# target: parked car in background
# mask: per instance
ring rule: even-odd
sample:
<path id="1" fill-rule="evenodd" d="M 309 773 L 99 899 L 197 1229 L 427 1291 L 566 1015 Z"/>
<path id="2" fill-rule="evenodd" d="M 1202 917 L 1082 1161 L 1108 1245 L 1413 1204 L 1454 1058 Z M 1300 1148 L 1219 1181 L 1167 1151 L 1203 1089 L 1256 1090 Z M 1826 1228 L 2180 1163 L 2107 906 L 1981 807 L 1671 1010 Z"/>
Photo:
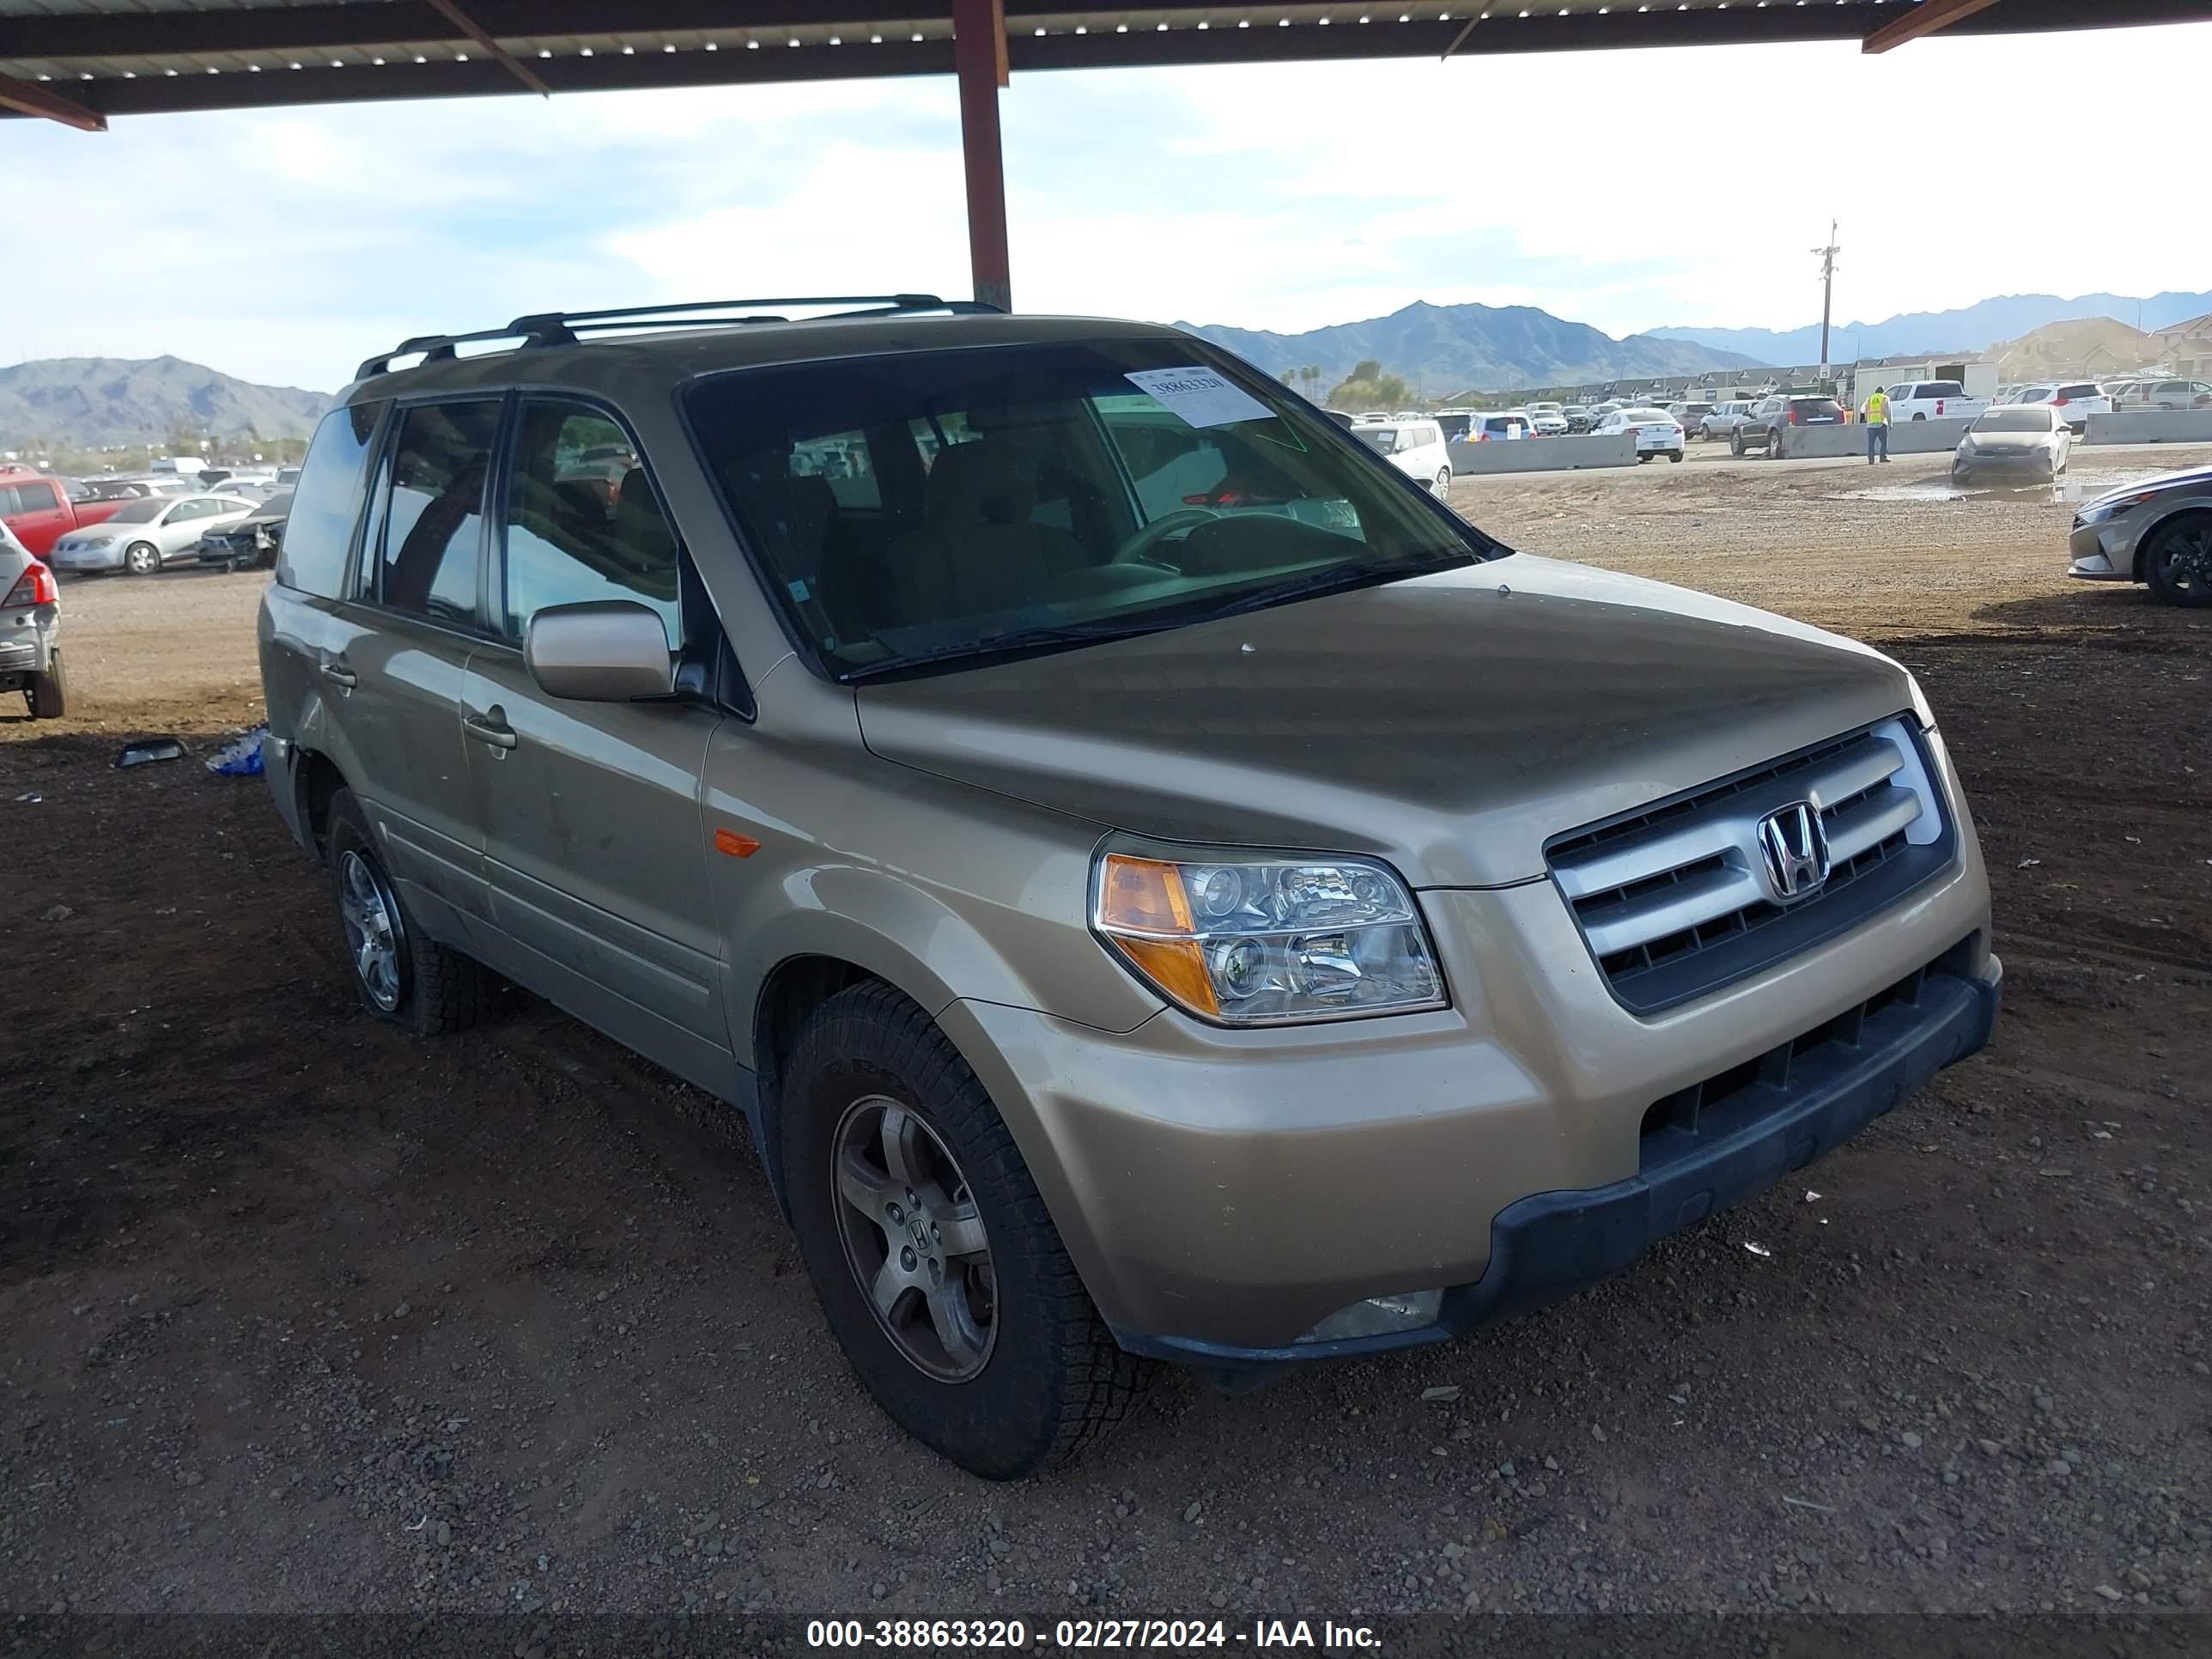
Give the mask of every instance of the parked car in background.
<path id="1" fill-rule="evenodd" d="M 2168 379 L 2127 383 L 2124 391 L 2121 387 L 2108 388 L 2114 408 L 2179 410 L 2212 408 L 2212 385 L 2203 381 Z"/>
<path id="2" fill-rule="evenodd" d="M 1748 417 L 1755 406 L 1751 401 L 1727 400 L 1715 404 L 1698 422 L 1694 429 L 1696 437 L 1705 441 L 1727 437 Z"/>
<path id="3" fill-rule="evenodd" d="M 1392 466 L 1430 488 L 1439 498 L 1448 495 L 1451 471 L 1442 429 L 1433 418 L 1396 419 L 1388 423 L 1359 424 L 1352 428 L 1353 434 L 1390 461 Z"/>
<path id="4" fill-rule="evenodd" d="M 151 574 L 168 563 L 194 556 L 201 539 L 210 529 L 250 515 L 259 504 L 240 496 L 213 494 L 173 497 L 152 496 L 125 504 L 109 520 L 89 529 L 72 531 L 57 541 L 49 560 L 57 570 L 76 574 L 122 570 L 132 574 Z"/>
<path id="5" fill-rule="evenodd" d="M 301 468 L 298 465 L 282 465 L 276 470 L 275 481 L 279 486 L 288 488 L 296 485 L 301 475 Z"/>
<path id="6" fill-rule="evenodd" d="M 2212 469 L 2200 467 L 2119 486 L 2080 507 L 2070 532 L 2069 574 L 2080 580 L 2143 582 L 2161 602 L 2192 607 L 2212 606 Z"/>
<path id="7" fill-rule="evenodd" d="M 1436 1343 L 1631 1266 L 1652 1243 L 1786 1182 L 1988 1042 L 2002 996 L 1984 861 L 1936 717 L 1908 671 L 1874 649 L 1750 607 L 1500 546 L 1267 376 L 1169 327 L 891 305 L 891 314 L 539 344 L 395 370 L 374 356 L 319 431 L 258 623 L 270 805 L 329 881 L 334 953 L 365 1014 L 427 1038 L 483 1013 L 492 975 L 550 1000 L 726 1105 L 793 1228 L 801 1264 L 858 1383 L 908 1432 L 975 1474 L 1014 1480 L 1071 1455 L 1133 1408 L 1152 1359 L 1250 1381 L 1287 1364 Z M 554 483 L 567 429 L 611 416 L 638 439 L 614 518 L 585 519 Z M 793 461 L 848 434 L 878 489 L 849 508 Z M 1779 1294 L 1730 1310 L 1731 1343 L 1784 1340 L 1800 1316 Z M 788 1329 L 789 1385 L 825 1390 L 827 1345 Z M 361 1062 L 404 1090 L 426 1065 L 395 1042 L 361 1044 Z M 1241 518 L 1189 497 L 1310 512 Z M 1620 1357 L 1630 1387 L 1676 1374 Z"/>
<path id="8" fill-rule="evenodd" d="M 229 570 L 273 566 L 280 549 L 283 531 L 289 516 L 294 492 L 287 489 L 274 492 L 244 519 L 220 522 L 204 535 L 197 554 L 198 562 Z"/>
<path id="9" fill-rule="evenodd" d="M 0 518 L 33 554 L 45 559 L 64 535 L 102 523 L 130 501 L 143 498 L 151 491 L 144 487 L 125 488 L 106 480 L 72 480 L 24 465 L 0 465 Z"/>
<path id="10" fill-rule="evenodd" d="M 2032 478 L 2053 479 L 2066 470 L 2074 436 L 2061 411 L 2048 404 L 1991 407 L 1976 418 L 1955 449 L 1952 471 L 1954 481 L 1963 483 L 1995 475 L 2026 476 Z"/>
<path id="11" fill-rule="evenodd" d="M 1565 405 L 1562 411 L 1566 422 L 1570 434 L 1584 434 L 1590 431 L 1595 418 L 1587 406 L 1577 404 Z"/>
<path id="12" fill-rule="evenodd" d="M 1698 433 L 1705 417 L 1712 412 L 1716 405 L 1711 403 L 1691 401 L 1668 404 L 1666 410 L 1685 429 L 1686 434 Z"/>
<path id="13" fill-rule="evenodd" d="M 2055 385 L 2051 383 L 2029 383 L 2014 387 L 2002 400 L 2005 404 L 2018 404 L 2047 400 L 2056 390 Z"/>
<path id="14" fill-rule="evenodd" d="M 1783 454 L 1784 432 L 1791 427 L 1840 425 L 1845 422 L 1844 411 L 1833 398 L 1818 394 L 1775 394 L 1762 400 L 1729 434 L 1731 454 L 1741 456 L 1755 448 L 1762 450 L 1767 459 L 1779 459 Z"/>
<path id="15" fill-rule="evenodd" d="M 1942 418 L 1972 418 L 1990 406 L 1990 399 L 1966 396 L 1963 384 L 1955 380 L 1899 383 L 1888 387 L 1891 421 L 1895 424 Z"/>
<path id="16" fill-rule="evenodd" d="M 67 688 L 58 641 L 60 614 L 58 586 L 52 569 L 0 522 L 0 693 L 22 692 L 33 719 L 55 719 L 66 712 Z"/>
<path id="17" fill-rule="evenodd" d="M 2087 381 L 2056 383 L 2038 397 L 2023 398 L 2023 404 L 2046 404 L 2059 410 L 2076 435 L 2085 433 L 2090 415 L 2112 412 L 2112 400 L 2097 383 Z"/>
<path id="18" fill-rule="evenodd" d="M 1544 401 L 1531 404 L 1526 408 L 1533 433 L 1538 436 L 1567 435 L 1569 426 L 1564 406 L 1557 402 Z"/>
<path id="19" fill-rule="evenodd" d="M 1470 428 L 1469 441 L 1480 442 L 1516 441 L 1533 436 L 1530 422 L 1520 410 L 1483 414 L 1476 417 Z"/>
<path id="20" fill-rule="evenodd" d="M 1684 459 L 1684 428 L 1665 410 L 1656 407 L 1635 407 L 1615 410 L 1595 428 L 1597 436 L 1633 434 L 1637 459 L 1639 464 L 1662 453 L 1672 462 L 1678 463 Z"/>

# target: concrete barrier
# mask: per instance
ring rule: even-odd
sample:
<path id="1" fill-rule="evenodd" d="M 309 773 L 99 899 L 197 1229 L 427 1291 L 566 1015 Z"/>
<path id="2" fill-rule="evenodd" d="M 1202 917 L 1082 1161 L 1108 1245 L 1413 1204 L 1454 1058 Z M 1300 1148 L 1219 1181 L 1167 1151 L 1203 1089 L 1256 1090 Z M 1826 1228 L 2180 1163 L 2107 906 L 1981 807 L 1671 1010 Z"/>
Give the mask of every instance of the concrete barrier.
<path id="1" fill-rule="evenodd" d="M 1812 459 L 1866 455 L 1868 430 L 1863 422 L 1854 422 L 1848 424 L 1788 428 L 1784 430 L 1784 459 Z M 1954 450 L 1970 422 L 1965 419 L 1945 418 L 1892 423 L 1889 451 L 1897 455 L 1930 453 Z"/>
<path id="2" fill-rule="evenodd" d="M 1583 435 L 1485 442 L 1453 441 L 1448 445 L 1448 455 L 1455 477 L 1626 466 L 1636 464 L 1634 441 L 1631 435 Z"/>
<path id="3" fill-rule="evenodd" d="M 2086 442 L 2093 445 L 2175 442 L 2212 442 L 2212 410 L 2124 410 L 2110 413 L 2093 413 L 2088 416 Z"/>

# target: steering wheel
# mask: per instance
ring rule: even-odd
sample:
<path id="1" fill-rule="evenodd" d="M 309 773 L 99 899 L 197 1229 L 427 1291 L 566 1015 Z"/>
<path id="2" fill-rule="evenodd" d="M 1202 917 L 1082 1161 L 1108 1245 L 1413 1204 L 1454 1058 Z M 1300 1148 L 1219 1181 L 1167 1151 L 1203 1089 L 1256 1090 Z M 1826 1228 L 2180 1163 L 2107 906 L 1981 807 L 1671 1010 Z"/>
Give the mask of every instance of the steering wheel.
<path id="1" fill-rule="evenodd" d="M 1200 525 L 1218 520 L 1222 514 L 1203 507 L 1187 507 L 1170 513 L 1136 532 L 1116 550 L 1110 562 L 1117 564 L 1146 562 L 1152 550 L 1160 543 L 1177 534 L 1187 532 Z"/>

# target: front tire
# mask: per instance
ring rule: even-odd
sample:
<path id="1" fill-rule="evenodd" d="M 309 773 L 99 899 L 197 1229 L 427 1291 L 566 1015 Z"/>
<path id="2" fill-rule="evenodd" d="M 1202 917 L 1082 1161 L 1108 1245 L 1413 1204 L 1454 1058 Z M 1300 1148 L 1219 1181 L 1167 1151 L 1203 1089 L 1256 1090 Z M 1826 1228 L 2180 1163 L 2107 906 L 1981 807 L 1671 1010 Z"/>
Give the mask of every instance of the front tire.
<path id="1" fill-rule="evenodd" d="M 367 1012 L 418 1036 L 439 1036 L 465 1029 L 481 1018 L 491 983 L 488 972 L 471 957 L 430 939 L 410 917 L 383 863 L 364 812 L 349 788 L 340 788 L 330 799 L 327 852 L 344 947 L 357 996 Z"/>
<path id="2" fill-rule="evenodd" d="M 161 562 L 159 550 L 150 544 L 137 543 L 128 547 L 125 553 L 125 568 L 128 574 L 134 575 L 145 575 L 159 570 Z"/>
<path id="3" fill-rule="evenodd" d="M 1746 453 L 1746 447 L 1740 431 L 1731 434 L 1729 441 L 1731 456 L 1741 459 Z"/>
<path id="4" fill-rule="evenodd" d="M 2142 557 L 2144 578 L 2154 597 L 2163 603 L 2195 609 L 2212 605 L 2212 511 L 2181 514 L 2155 531 L 2145 544 Z"/>
<path id="5" fill-rule="evenodd" d="M 50 653 L 48 669 L 44 672 L 33 675 L 25 691 L 31 717 L 34 720 L 55 719 L 64 715 L 67 708 L 67 685 L 63 655 L 58 648 Z"/>
<path id="6" fill-rule="evenodd" d="M 1071 1455 L 1133 1409 L 1152 1367 L 1115 1345 L 1079 1279 L 1003 1118 L 950 1040 L 921 1009 L 882 982 L 867 981 L 835 995 L 807 1019 L 786 1069 L 782 1093 L 784 1176 L 802 1252 L 830 1328 L 869 1395 L 911 1436 L 969 1472 L 991 1480 L 1015 1480 Z"/>

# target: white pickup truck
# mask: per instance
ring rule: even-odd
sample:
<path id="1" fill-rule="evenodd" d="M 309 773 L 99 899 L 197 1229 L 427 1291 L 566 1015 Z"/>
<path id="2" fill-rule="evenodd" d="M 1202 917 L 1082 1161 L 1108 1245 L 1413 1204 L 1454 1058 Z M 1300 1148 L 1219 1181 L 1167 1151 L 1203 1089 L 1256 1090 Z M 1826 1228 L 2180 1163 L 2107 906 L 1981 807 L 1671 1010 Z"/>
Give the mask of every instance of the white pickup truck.
<path id="1" fill-rule="evenodd" d="M 1900 422 L 1940 418 L 1974 418 L 1990 407 L 1991 399 L 1966 397 L 1962 384 L 1955 380 L 1901 383 L 1888 388 L 1891 422 Z"/>

